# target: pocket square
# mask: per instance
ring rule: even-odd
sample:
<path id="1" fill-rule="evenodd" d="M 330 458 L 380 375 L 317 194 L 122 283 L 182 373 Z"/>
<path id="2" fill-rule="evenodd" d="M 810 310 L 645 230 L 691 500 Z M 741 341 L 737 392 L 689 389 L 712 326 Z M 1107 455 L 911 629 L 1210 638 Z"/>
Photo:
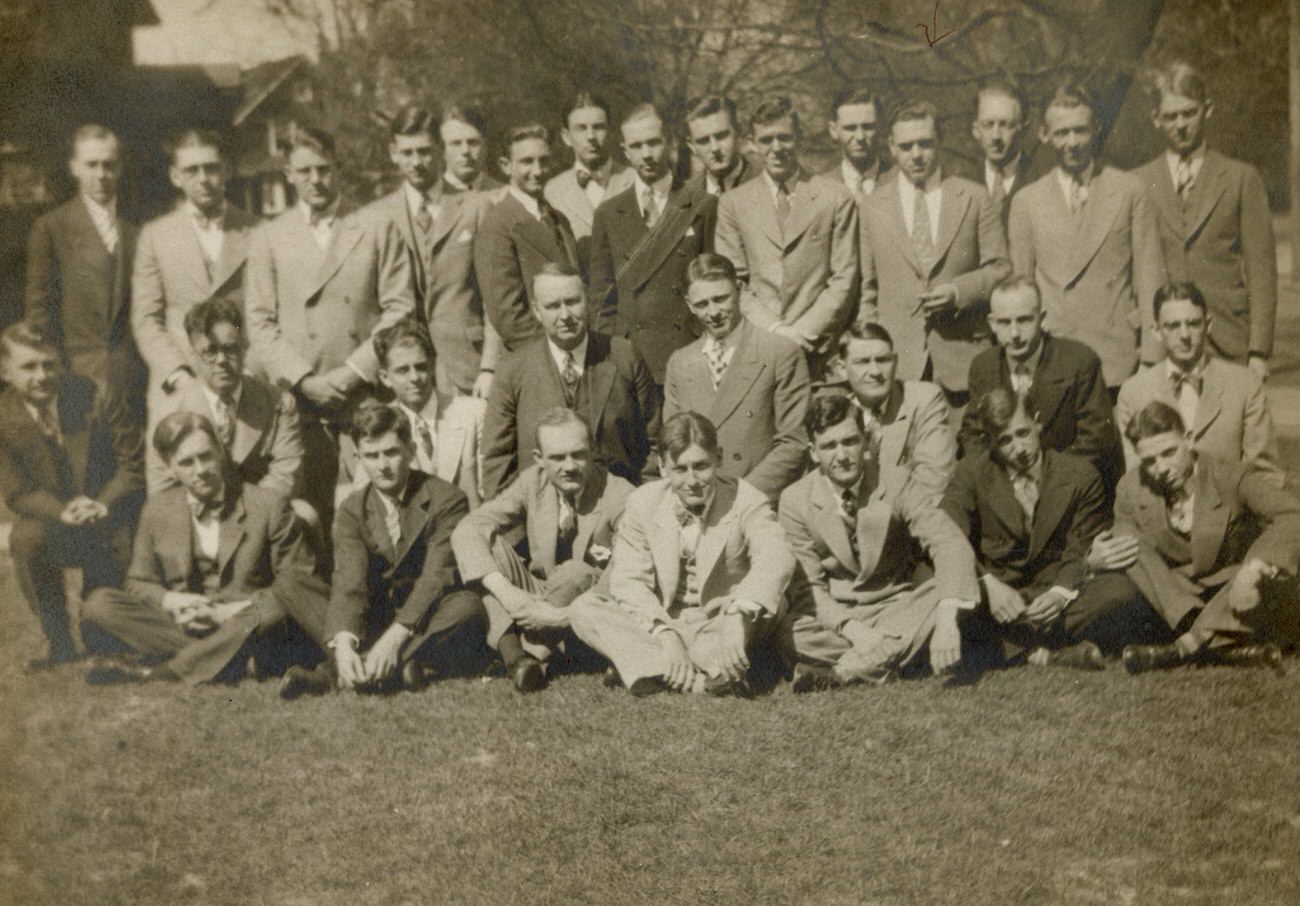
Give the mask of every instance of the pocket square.
<path id="1" fill-rule="evenodd" d="M 473 233 L 470 229 L 466 228 L 457 236 L 457 243 L 464 243 L 473 241 Z"/>
<path id="2" fill-rule="evenodd" d="M 696 231 L 695 231 L 693 226 L 690 226 L 686 232 L 685 235 L 686 238 L 692 237 L 696 235 Z"/>

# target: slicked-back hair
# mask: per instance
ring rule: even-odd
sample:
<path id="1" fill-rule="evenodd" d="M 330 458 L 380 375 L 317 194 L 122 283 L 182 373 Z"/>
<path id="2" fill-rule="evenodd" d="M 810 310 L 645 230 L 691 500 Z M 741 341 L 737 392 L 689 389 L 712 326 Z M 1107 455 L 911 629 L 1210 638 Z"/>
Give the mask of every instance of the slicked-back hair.
<path id="1" fill-rule="evenodd" d="M 709 419 L 695 411 L 682 411 L 665 420 L 658 434 L 658 448 L 661 454 L 674 461 L 691 446 L 698 446 L 717 459 L 719 447 L 716 428 Z"/>
<path id="2" fill-rule="evenodd" d="M 242 334 L 244 330 L 243 317 L 240 306 L 230 299 L 222 297 L 214 297 L 197 304 L 186 313 L 183 324 L 186 334 L 191 339 L 198 337 L 211 338 L 212 332 L 216 325 L 224 323 L 232 326 Z"/>
<path id="3" fill-rule="evenodd" d="M 362 440 L 376 440 L 391 432 L 395 434 L 403 444 L 410 444 L 411 440 L 410 424 L 406 416 L 393 407 L 372 399 L 362 401 L 355 411 L 350 423 L 349 432 L 354 443 L 359 445 Z"/>
<path id="4" fill-rule="evenodd" d="M 888 127 L 891 132 L 898 123 L 903 122 L 930 120 L 934 125 L 936 139 L 940 137 L 940 119 L 936 106 L 928 100 L 917 98 L 905 98 L 892 108 L 889 119 Z"/>
<path id="5" fill-rule="evenodd" d="M 1046 97 L 1041 108 L 1041 112 L 1045 119 L 1047 111 L 1053 107 L 1058 107 L 1064 109 L 1076 109 L 1080 107 L 1085 107 L 1091 112 L 1094 126 L 1098 124 L 1098 109 L 1096 101 L 1089 90 L 1082 84 L 1071 79 L 1066 79 L 1056 84 L 1053 89 Z"/>
<path id="6" fill-rule="evenodd" d="M 535 296 L 538 280 L 543 277 L 553 277 L 576 278 L 581 285 L 582 291 L 585 297 L 585 285 L 582 281 L 582 273 L 572 265 L 566 262 L 546 262 L 534 276 L 532 288 Z"/>
<path id="7" fill-rule="evenodd" d="M 732 261 L 725 256 L 710 252 L 705 252 L 694 258 L 688 265 L 687 278 L 688 286 L 697 282 L 726 279 L 734 285 L 738 282 L 737 272 Z"/>
<path id="8" fill-rule="evenodd" d="M 315 152 L 333 162 L 337 162 L 336 146 L 333 136 L 324 130 L 313 127 L 299 127 L 291 133 L 286 152 L 286 158 L 292 155 L 294 151 L 304 148 Z"/>
<path id="9" fill-rule="evenodd" d="M 1019 84 L 1012 78 L 1006 75 L 1000 75 L 987 76 L 980 80 L 976 96 L 976 113 L 980 100 L 987 95 L 995 95 L 1007 97 L 1016 102 L 1019 108 L 1022 123 L 1028 112 L 1028 103 L 1025 95 Z"/>
<path id="10" fill-rule="evenodd" d="M 849 396 L 841 392 L 818 394 L 809 402 L 804 421 L 804 426 L 809 440 L 815 443 L 817 436 L 829 429 L 849 420 L 853 422 L 865 437 L 868 433 L 864 423 L 862 410 Z"/>
<path id="11" fill-rule="evenodd" d="M 439 121 L 435 114 L 422 107 L 414 105 L 406 105 L 399 109 L 394 115 L 390 123 L 390 137 L 394 139 L 400 136 L 410 137 L 427 135 L 436 138 L 438 133 Z"/>
<path id="12" fill-rule="evenodd" d="M 434 130 L 436 138 L 441 142 L 440 127 L 449 122 L 461 122 L 477 130 L 482 138 L 487 135 L 486 117 L 481 108 L 474 104 L 457 102 L 444 107 L 438 119 L 439 129 Z"/>
<path id="13" fill-rule="evenodd" d="M 664 122 L 663 118 L 656 107 L 650 103 L 642 103 L 636 105 L 626 112 L 620 121 L 620 129 L 630 123 L 638 120 L 651 118 L 659 120 L 661 124 Z"/>
<path id="14" fill-rule="evenodd" d="M 1041 309 L 1041 294 L 1035 280 L 1031 277 L 1020 274 L 1011 274 L 1004 278 L 995 285 L 991 291 L 990 300 L 994 294 L 1003 294 L 1023 290 L 1031 291 Z"/>
<path id="15" fill-rule="evenodd" d="M 196 433 L 202 433 L 207 435 L 216 449 L 223 449 L 215 428 L 211 421 L 202 415 L 187 411 L 173 412 L 161 419 L 155 428 L 152 439 L 153 447 L 165 463 L 170 463 L 180 445 L 189 437 Z"/>
<path id="16" fill-rule="evenodd" d="M 850 341 L 862 341 L 875 340 L 884 342 L 890 347 L 891 351 L 894 350 L 894 342 L 891 335 L 885 327 L 877 322 L 870 321 L 868 322 L 855 322 L 841 334 L 837 344 L 837 349 L 841 357 L 847 354 L 848 345 Z"/>
<path id="17" fill-rule="evenodd" d="M 0 334 L 0 362 L 7 360 L 16 346 L 43 352 L 60 359 L 59 347 L 43 326 L 33 320 L 24 320 L 7 326 Z"/>
<path id="18" fill-rule="evenodd" d="M 1202 73 L 1194 66 L 1184 61 L 1174 61 L 1148 74 L 1148 91 L 1153 111 L 1157 111 L 1165 95 L 1175 95 L 1185 97 L 1202 104 L 1209 100 L 1208 88 Z"/>
<path id="19" fill-rule="evenodd" d="M 605 99 L 599 95 L 588 91 L 580 91 L 569 99 L 562 110 L 562 124 L 567 128 L 572 114 L 577 110 L 587 108 L 594 108 L 602 110 L 605 114 L 607 121 L 612 121 L 611 107 Z"/>
<path id="20" fill-rule="evenodd" d="M 414 318 L 407 317 L 378 331 L 373 339 L 373 346 L 378 360 L 382 367 L 387 368 L 390 354 L 395 348 L 404 345 L 414 346 L 423 350 L 431 364 L 435 358 L 435 350 L 427 328 Z"/>
<path id="21" fill-rule="evenodd" d="M 682 121 L 689 127 L 689 123 L 694 120 L 712 116 L 720 112 L 726 113 L 733 128 L 739 128 L 738 110 L 737 106 L 733 100 L 722 95 L 711 94 L 698 97 L 689 101 Z"/>
<path id="22" fill-rule="evenodd" d="M 587 422 L 578 412 L 562 406 L 549 409 L 544 412 L 538 421 L 534 437 L 534 448 L 540 452 L 541 448 L 540 438 L 542 427 L 560 427 L 572 424 L 576 424 L 582 428 L 590 448 L 591 444 L 591 431 Z"/>
<path id="23" fill-rule="evenodd" d="M 849 85 L 841 88 L 832 95 L 830 106 L 830 117 L 833 121 L 837 119 L 839 109 L 844 106 L 871 105 L 875 110 L 878 120 L 883 116 L 883 108 L 880 98 L 873 92 L 864 86 Z"/>
<path id="24" fill-rule="evenodd" d="M 69 148 L 69 161 L 76 156 L 78 146 L 85 141 L 94 140 L 111 140 L 115 142 L 120 157 L 122 151 L 120 139 L 112 130 L 98 123 L 88 123 L 77 128 L 70 139 Z"/>
<path id="25" fill-rule="evenodd" d="M 789 118 L 797 135 L 801 132 L 798 113 L 790 97 L 786 95 L 777 94 L 768 96 L 761 100 L 750 117 L 750 132 L 751 136 L 756 133 L 757 128 L 775 123 L 787 118 Z"/>
<path id="26" fill-rule="evenodd" d="M 1007 428 L 1018 412 L 1022 412 L 1033 421 L 1037 415 L 1036 406 L 1030 397 L 1018 394 L 1006 387 L 997 387 L 984 394 L 976 403 L 975 413 L 977 421 L 990 447 L 996 446 L 997 439 Z"/>
<path id="27" fill-rule="evenodd" d="M 1204 313 L 1208 315 L 1208 306 L 1206 298 L 1199 288 L 1192 281 L 1172 281 L 1161 286 L 1156 292 L 1153 298 L 1153 315 L 1158 324 L 1162 308 L 1168 301 L 1186 301 L 1190 302 Z"/>
<path id="28" fill-rule="evenodd" d="M 215 149 L 223 162 L 226 158 L 226 149 L 224 137 L 214 130 L 198 128 L 187 128 L 171 136 L 164 145 L 164 150 L 171 165 L 175 165 L 177 161 L 177 154 L 183 149 L 193 147 L 203 147 Z"/>
<path id="29" fill-rule="evenodd" d="M 1126 426 L 1124 432 L 1127 439 L 1135 446 L 1142 440 L 1168 433 L 1175 433 L 1182 437 L 1185 433 L 1186 428 L 1180 413 L 1174 408 L 1163 402 L 1153 400 L 1136 413 Z"/>
<path id="30" fill-rule="evenodd" d="M 550 134 L 546 127 L 538 122 L 533 122 L 516 126 L 510 129 L 505 136 L 504 144 L 505 156 L 510 159 L 514 145 L 525 140 L 538 139 L 550 145 Z"/>

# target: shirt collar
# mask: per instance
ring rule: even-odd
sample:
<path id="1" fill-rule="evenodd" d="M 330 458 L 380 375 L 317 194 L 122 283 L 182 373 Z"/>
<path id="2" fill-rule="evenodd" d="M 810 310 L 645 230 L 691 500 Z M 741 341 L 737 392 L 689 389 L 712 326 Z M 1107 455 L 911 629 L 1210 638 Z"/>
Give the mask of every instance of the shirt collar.
<path id="1" fill-rule="evenodd" d="M 733 349 L 739 342 L 739 330 L 741 325 L 744 321 L 744 317 L 741 316 L 728 334 L 720 340 L 716 340 L 712 335 L 706 332 L 704 340 L 705 349 L 717 346 L 725 350 Z"/>
<path id="2" fill-rule="evenodd" d="M 434 200 L 440 195 L 440 184 L 437 183 L 426 192 L 422 193 L 409 182 L 404 182 L 403 187 L 409 210 L 413 212 L 417 211 L 424 207 L 429 201 Z"/>
<path id="3" fill-rule="evenodd" d="M 1184 157 L 1171 149 L 1166 149 L 1166 158 L 1172 168 L 1176 166 L 1180 160 L 1187 160 L 1194 168 L 1200 165 L 1204 158 L 1205 154 L 1205 145 L 1203 141 L 1199 146 Z"/>
<path id="4" fill-rule="evenodd" d="M 21 400 L 24 407 L 29 413 L 35 421 L 40 422 L 44 413 L 47 412 L 52 413 L 55 417 L 56 427 L 58 424 L 58 391 L 50 397 L 43 409 L 36 406 L 24 398 Z"/>
<path id="5" fill-rule="evenodd" d="M 1075 177 L 1067 172 L 1061 167 L 1057 166 L 1055 170 L 1059 184 L 1068 197 L 1071 185 L 1075 182 Z M 1092 161 L 1078 179 L 1079 183 L 1085 188 L 1090 187 L 1091 180 L 1095 177 L 1097 167 L 1095 161 Z"/>
<path id="6" fill-rule="evenodd" d="M 1207 365 L 1208 358 L 1207 354 L 1203 352 L 1199 360 L 1193 364 L 1191 368 L 1184 370 L 1177 365 L 1173 360 L 1165 358 L 1166 375 L 1172 380 L 1179 377 L 1185 373 L 1190 377 L 1194 379 L 1202 379 Z"/>
<path id="7" fill-rule="evenodd" d="M 445 170 L 441 178 L 450 186 L 457 191 L 464 192 L 476 190 L 482 183 L 483 179 L 483 174 L 481 171 L 472 184 L 467 184 L 449 170 Z"/>
<path id="8" fill-rule="evenodd" d="M 1030 374 L 1035 373 L 1043 357 L 1047 338 L 1045 333 L 1040 333 L 1038 340 L 1038 345 L 1036 349 L 1025 363 L 1028 367 Z M 1004 350 L 1004 356 L 1006 360 L 1009 371 L 1014 371 L 1016 363 L 1011 358 Z"/>
<path id="9" fill-rule="evenodd" d="M 593 169 L 576 159 L 573 168 L 576 174 L 586 174 L 590 179 L 603 187 L 607 186 L 612 173 L 613 162 L 612 158 L 607 157 L 602 165 Z"/>
<path id="10" fill-rule="evenodd" d="M 200 387 L 211 407 L 215 409 L 215 403 L 221 397 L 204 382 L 199 382 Z M 237 410 L 240 401 L 242 397 L 243 383 L 242 379 L 229 400 L 225 404 L 232 410 Z"/>
<path id="11" fill-rule="evenodd" d="M 186 210 L 195 224 L 201 227 L 211 227 L 215 225 L 218 229 L 222 228 L 227 208 L 226 202 L 222 201 L 218 213 L 211 217 L 206 214 L 190 201 L 186 200 L 184 204 Z"/>
<path id="12" fill-rule="evenodd" d="M 197 519 L 196 514 L 201 511 L 217 514 L 223 512 L 228 483 L 223 481 L 222 486 L 219 490 L 216 499 L 209 503 L 200 502 L 188 489 L 185 493 L 191 514 Z"/>
<path id="13" fill-rule="evenodd" d="M 1022 475 L 1028 478 L 1035 484 L 1040 483 L 1042 470 L 1044 461 L 1044 455 L 1041 448 L 1037 458 L 1026 470 L 1018 470 L 1008 464 L 1005 466 L 1008 476 L 1014 480 L 1016 478 Z"/>
<path id="14" fill-rule="evenodd" d="M 914 204 L 913 198 L 917 188 L 910 180 L 900 173 L 898 179 L 901 195 L 904 202 Z M 936 192 L 941 188 L 942 180 L 941 169 L 937 167 L 927 179 L 923 189 L 924 194 L 928 196 Z M 910 210 L 910 206 L 904 209 Z"/>
<path id="15" fill-rule="evenodd" d="M 323 224 L 331 225 L 337 217 L 341 202 L 341 194 L 333 200 L 323 213 L 317 214 L 304 202 L 299 202 L 298 207 L 304 219 L 308 226 L 314 228 Z"/>
<path id="16" fill-rule="evenodd" d="M 88 196 L 83 194 L 81 197 L 83 202 L 92 214 L 110 222 L 116 219 L 117 215 L 117 199 L 113 198 L 105 205 L 95 201 Z"/>
<path id="17" fill-rule="evenodd" d="M 541 210 L 539 201 L 521 190 L 512 183 L 508 190 L 512 196 L 521 203 L 531 216 L 539 220 L 541 219 Z"/>
<path id="18" fill-rule="evenodd" d="M 863 185 L 869 180 L 873 182 L 879 178 L 879 159 L 874 160 L 871 166 L 865 173 L 859 172 L 855 166 L 846 158 L 841 159 L 841 171 L 843 179 L 846 185 Z"/>
<path id="19" fill-rule="evenodd" d="M 636 196 L 639 203 L 643 198 L 647 187 L 652 190 L 656 198 L 662 199 L 666 197 L 670 191 L 672 180 L 672 174 L 671 170 L 654 183 L 647 185 L 638 173 L 634 177 L 636 189 Z"/>
<path id="20" fill-rule="evenodd" d="M 738 182 L 745 169 L 745 157 L 738 153 L 731 167 L 719 177 L 707 171 L 705 173 L 706 187 L 712 186 L 716 188 L 718 194 L 735 186 Z"/>
<path id="21" fill-rule="evenodd" d="M 571 350 L 560 349 L 548 336 L 546 343 L 558 369 L 562 371 L 564 362 L 567 355 L 572 352 L 576 364 L 579 370 L 583 370 L 590 336 L 588 332 L 578 346 Z"/>
<path id="22" fill-rule="evenodd" d="M 687 515 L 698 518 L 702 525 L 707 523 L 710 512 L 718 496 L 716 481 L 709 489 L 705 504 L 698 514 L 692 513 L 674 492 L 674 509 L 680 524 L 685 525 Z"/>
<path id="23" fill-rule="evenodd" d="M 775 200 L 777 197 L 781 187 L 764 167 L 762 176 L 768 187 L 771 197 Z M 797 170 L 796 173 L 789 177 L 784 184 L 788 194 L 792 196 L 800 176 Z"/>
<path id="24" fill-rule="evenodd" d="M 986 158 L 984 162 L 985 183 L 986 187 L 996 180 L 1000 180 L 1005 184 L 1007 180 L 1013 180 L 1018 174 L 1019 155 L 1015 155 L 1001 167 L 996 166 Z"/>

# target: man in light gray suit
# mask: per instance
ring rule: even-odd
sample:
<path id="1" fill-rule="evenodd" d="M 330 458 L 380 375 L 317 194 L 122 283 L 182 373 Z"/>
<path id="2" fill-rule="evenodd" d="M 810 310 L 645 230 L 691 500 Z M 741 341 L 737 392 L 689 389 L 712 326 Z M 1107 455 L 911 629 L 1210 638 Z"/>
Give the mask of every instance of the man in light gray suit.
<path id="1" fill-rule="evenodd" d="M 566 217 L 578 243 L 581 262 L 585 269 L 587 241 L 592 232 L 595 210 L 604 199 L 611 198 L 632 185 L 634 174 L 631 169 L 614 160 L 610 154 L 609 134 L 611 117 L 609 105 L 599 96 L 585 91 L 577 94 L 568 104 L 564 114 L 560 138 L 574 153 L 574 165 L 551 178 L 545 185 L 544 194 L 546 201 Z"/>
<path id="2" fill-rule="evenodd" d="M 300 129 L 290 149 L 286 171 L 298 194 L 297 204 L 260 229 L 251 244 L 248 267 L 247 317 L 254 350 L 270 378 L 296 395 L 302 415 L 305 460 L 313 465 L 306 471 L 302 495 L 321 515 L 326 526 L 333 511 L 339 459 L 338 436 L 352 406 L 376 379 L 378 363 L 370 338 L 379 330 L 411 315 L 415 309 L 414 278 L 400 233 L 392 222 L 358 212 L 340 198 L 333 140 L 316 129 Z"/>

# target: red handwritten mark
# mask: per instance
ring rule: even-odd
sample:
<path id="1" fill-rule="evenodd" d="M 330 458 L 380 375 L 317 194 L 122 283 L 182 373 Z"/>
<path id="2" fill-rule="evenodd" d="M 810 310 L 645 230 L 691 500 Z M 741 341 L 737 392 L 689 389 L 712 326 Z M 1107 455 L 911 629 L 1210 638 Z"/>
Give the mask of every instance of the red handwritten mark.
<path id="1" fill-rule="evenodd" d="M 939 7 L 939 0 L 936 0 L 933 19 L 933 27 L 935 36 L 931 38 L 931 33 L 930 26 L 923 23 L 918 23 L 915 27 L 921 28 L 930 47 L 934 47 L 937 43 L 953 33 L 951 29 L 939 35 L 938 30 L 937 18 Z"/>

